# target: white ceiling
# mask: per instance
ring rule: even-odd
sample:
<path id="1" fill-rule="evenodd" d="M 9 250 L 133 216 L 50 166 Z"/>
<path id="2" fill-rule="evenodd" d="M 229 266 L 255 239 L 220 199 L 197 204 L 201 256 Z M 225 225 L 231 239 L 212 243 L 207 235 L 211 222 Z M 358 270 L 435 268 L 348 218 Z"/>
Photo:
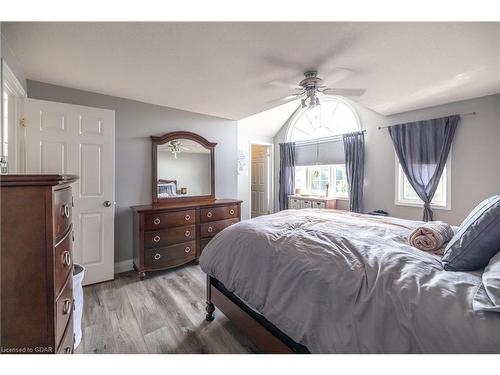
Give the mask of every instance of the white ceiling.
<path id="1" fill-rule="evenodd" d="M 289 94 L 291 89 L 269 83 L 281 79 L 297 84 L 305 69 L 318 68 L 322 77 L 337 67 L 351 68 L 355 72 L 334 85 L 339 88 L 366 88 L 366 94 L 355 100 L 371 109 L 384 114 L 391 114 L 500 92 L 500 23 L 168 23 L 1 23 L 7 42 L 20 61 L 27 78 L 231 119 L 240 119 L 276 106 L 275 99 Z"/>

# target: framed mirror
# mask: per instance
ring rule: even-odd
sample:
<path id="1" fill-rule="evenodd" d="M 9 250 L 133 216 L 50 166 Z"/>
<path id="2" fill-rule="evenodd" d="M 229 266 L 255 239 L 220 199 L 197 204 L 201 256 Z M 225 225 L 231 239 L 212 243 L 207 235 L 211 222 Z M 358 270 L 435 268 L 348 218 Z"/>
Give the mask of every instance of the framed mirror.
<path id="1" fill-rule="evenodd" d="M 160 202 L 180 200 L 214 199 L 215 184 L 214 175 L 214 151 L 216 144 L 208 141 L 195 133 L 180 131 L 165 134 L 161 136 L 152 136 L 152 202 Z"/>

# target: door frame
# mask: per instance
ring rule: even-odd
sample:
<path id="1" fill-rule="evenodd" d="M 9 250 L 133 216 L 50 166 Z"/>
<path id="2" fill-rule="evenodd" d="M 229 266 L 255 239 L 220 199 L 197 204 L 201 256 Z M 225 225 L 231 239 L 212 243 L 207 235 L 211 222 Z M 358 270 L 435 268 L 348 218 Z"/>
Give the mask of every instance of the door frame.
<path id="1" fill-rule="evenodd" d="M 248 169 L 249 171 L 248 186 L 248 216 L 251 220 L 252 216 L 252 204 L 251 200 L 252 176 L 252 145 L 265 146 L 269 148 L 270 155 L 269 158 L 269 174 L 268 178 L 269 198 L 269 212 L 270 214 L 274 213 L 274 143 L 263 142 L 249 141 L 248 153 L 249 157 Z"/>
<path id="2" fill-rule="evenodd" d="M 0 122 L 3 130 L 3 120 L 4 108 L 3 101 L 4 87 L 15 97 L 14 106 L 15 110 L 13 120 L 8 129 L 9 139 L 9 154 L 8 167 L 9 173 L 20 173 L 24 172 L 24 160 L 22 156 L 23 149 L 23 145 L 21 141 L 23 134 L 20 122 L 23 111 L 23 99 L 27 98 L 27 94 L 24 88 L 7 63 L 5 59 L 2 58 L 0 63 L 1 67 L 0 84 L 0 101 L 1 113 Z"/>

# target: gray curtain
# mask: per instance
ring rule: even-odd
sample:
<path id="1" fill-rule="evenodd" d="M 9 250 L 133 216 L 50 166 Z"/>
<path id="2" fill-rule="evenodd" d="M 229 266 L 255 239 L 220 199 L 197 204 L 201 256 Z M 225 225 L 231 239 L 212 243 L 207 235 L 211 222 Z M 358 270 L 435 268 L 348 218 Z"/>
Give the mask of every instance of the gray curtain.
<path id="1" fill-rule="evenodd" d="M 423 221 L 433 221 L 433 213 L 430 206 L 446 163 L 455 132 L 460 118 L 458 114 L 452 116 L 391 126 L 388 129 L 400 163 L 403 170 L 411 185 L 419 197 L 424 203 Z"/>
<path id="2" fill-rule="evenodd" d="M 288 195 L 294 194 L 295 172 L 295 144 L 293 141 L 288 143 L 280 143 L 280 162 L 279 185 L 279 206 L 280 210 L 288 209 Z"/>
<path id="3" fill-rule="evenodd" d="M 364 175 L 364 132 L 354 132 L 354 133 L 343 134 L 343 139 L 347 179 L 349 190 L 349 203 L 350 211 L 357 212 L 363 212 L 363 197 Z"/>

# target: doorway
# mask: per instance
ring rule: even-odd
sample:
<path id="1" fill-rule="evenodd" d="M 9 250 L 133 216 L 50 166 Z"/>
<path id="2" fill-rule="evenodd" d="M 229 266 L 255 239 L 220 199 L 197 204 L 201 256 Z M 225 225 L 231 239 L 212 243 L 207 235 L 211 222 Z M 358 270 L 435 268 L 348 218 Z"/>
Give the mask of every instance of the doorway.
<path id="1" fill-rule="evenodd" d="M 272 150 L 272 145 L 260 144 L 251 144 L 251 160 L 250 183 L 251 187 L 250 192 L 250 196 L 251 218 L 269 214 L 271 213 L 272 201 L 272 166 L 271 162 Z"/>

